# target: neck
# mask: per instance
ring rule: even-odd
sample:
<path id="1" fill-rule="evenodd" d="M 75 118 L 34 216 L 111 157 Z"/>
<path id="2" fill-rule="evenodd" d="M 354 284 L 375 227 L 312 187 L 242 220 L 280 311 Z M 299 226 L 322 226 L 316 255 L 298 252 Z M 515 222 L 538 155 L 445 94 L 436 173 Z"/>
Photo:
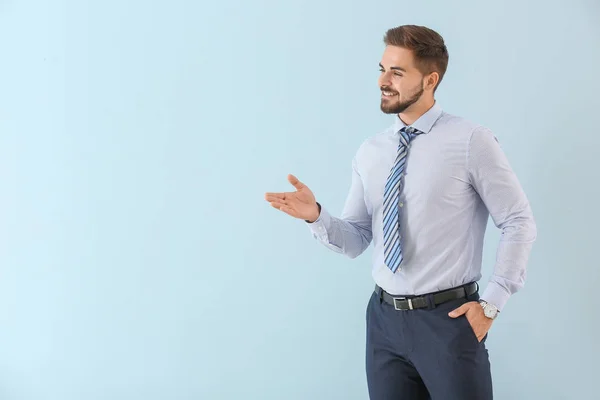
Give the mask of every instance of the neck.
<path id="1" fill-rule="evenodd" d="M 411 125 L 434 106 L 436 100 L 432 97 L 429 99 L 424 99 L 414 104 L 409 107 L 403 112 L 397 115 L 406 125 Z"/>

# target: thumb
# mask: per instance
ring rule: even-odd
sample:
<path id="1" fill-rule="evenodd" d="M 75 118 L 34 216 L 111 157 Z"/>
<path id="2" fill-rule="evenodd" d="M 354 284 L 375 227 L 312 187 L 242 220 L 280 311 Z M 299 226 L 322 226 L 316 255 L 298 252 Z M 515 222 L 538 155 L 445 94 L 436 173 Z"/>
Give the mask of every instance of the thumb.
<path id="1" fill-rule="evenodd" d="M 467 303 L 464 304 L 458 308 L 452 311 L 448 314 L 450 317 L 455 318 L 460 316 L 466 313 L 470 307 L 471 306 Z"/>
<path id="2" fill-rule="evenodd" d="M 301 182 L 295 176 L 291 174 L 288 175 L 288 180 L 297 190 L 301 190 L 305 185 Z"/>

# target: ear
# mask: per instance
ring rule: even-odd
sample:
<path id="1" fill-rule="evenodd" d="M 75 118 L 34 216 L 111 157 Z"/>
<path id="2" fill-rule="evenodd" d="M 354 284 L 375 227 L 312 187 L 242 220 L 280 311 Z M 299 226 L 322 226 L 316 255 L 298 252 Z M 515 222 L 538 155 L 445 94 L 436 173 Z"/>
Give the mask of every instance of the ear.
<path id="1" fill-rule="evenodd" d="M 439 75 L 437 72 L 433 72 L 431 73 L 425 77 L 424 82 L 424 90 L 433 90 L 436 86 L 439 81 Z"/>

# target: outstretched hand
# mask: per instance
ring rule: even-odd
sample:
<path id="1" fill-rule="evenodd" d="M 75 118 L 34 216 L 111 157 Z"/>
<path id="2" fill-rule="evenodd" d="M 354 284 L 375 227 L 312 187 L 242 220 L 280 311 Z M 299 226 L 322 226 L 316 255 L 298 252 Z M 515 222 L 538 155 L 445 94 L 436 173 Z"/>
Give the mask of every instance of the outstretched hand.
<path id="1" fill-rule="evenodd" d="M 287 178 L 297 191 L 292 192 L 272 193 L 265 193 L 265 200 L 269 202 L 271 206 L 293 217 L 313 222 L 319 217 L 319 209 L 314 195 L 310 189 L 293 175 L 289 174 Z"/>

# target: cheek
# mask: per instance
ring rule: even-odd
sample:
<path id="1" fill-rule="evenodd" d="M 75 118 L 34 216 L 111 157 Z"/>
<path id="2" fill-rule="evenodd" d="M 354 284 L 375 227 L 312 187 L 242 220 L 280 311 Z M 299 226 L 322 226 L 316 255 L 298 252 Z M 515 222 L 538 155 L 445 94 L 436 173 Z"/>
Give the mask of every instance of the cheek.
<path id="1" fill-rule="evenodd" d="M 401 83 L 395 82 L 393 85 L 394 90 L 399 93 L 400 97 L 404 97 L 403 96 L 405 93 L 405 87 Z"/>
<path id="2" fill-rule="evenodd" d="M 394 89 L 398 92 L 400 93 L 400 97 L 402 97 L 406 98 L 410 97 L 420 89 L 419 83 L 417 82 L 410 82 L 406 79 L 400 82 L 394 82 Z"/>
<path id="3" fill-rule="evenodd" d="M 405 77 L 395 77 L 392 82 L 392 86 L 393 86 L 395 90 L 401 93 L 405 92 L 407 88 L 407 81 Z"/>

